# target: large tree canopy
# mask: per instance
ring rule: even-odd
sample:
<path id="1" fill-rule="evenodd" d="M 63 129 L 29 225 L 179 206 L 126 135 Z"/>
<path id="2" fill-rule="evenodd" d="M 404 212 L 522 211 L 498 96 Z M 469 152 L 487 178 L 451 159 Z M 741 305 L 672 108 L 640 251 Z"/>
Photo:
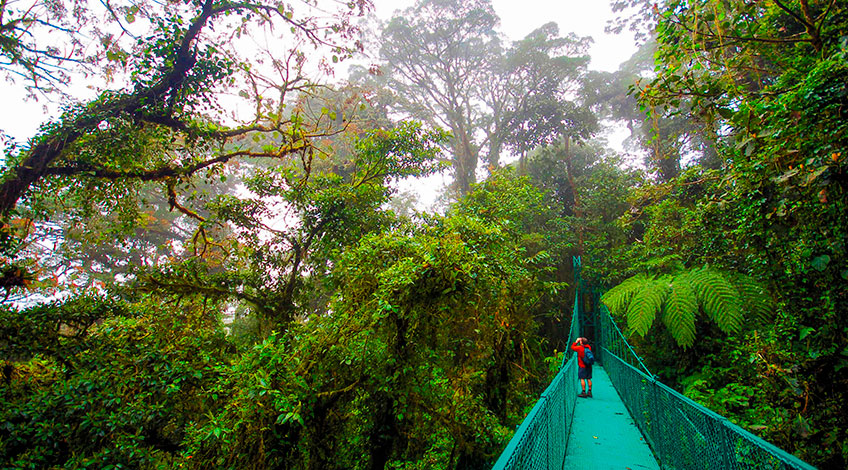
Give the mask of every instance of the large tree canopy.
<path id="1" fill-rule="evenodd" d="M 508 47 L 496 29 L 499 21 L 488 0 L 465 2 L 446 0 L 422 0 L 385 25 L 382 36 L 381 57 L 386 63 L 385 73 L 387 84 L 395 93 L 397 110 L 416 119 L 450 130 L 453 135 L 451 146 L 456 190 L 461 194 L 467 193 L 476 176 L 477 167 L 481 159 L 493 167 L 498 167 L 504 146 L 521 155 L 537 145 L 549 144 L 563 134 L 584 139 L 594 130 L 595 119 L 581 104 L 576 92 L 580 86 L 588 60 L 585 54 L 588 40 L 573 35 L 562 38 L 555 23 L 546 24 Z"/>

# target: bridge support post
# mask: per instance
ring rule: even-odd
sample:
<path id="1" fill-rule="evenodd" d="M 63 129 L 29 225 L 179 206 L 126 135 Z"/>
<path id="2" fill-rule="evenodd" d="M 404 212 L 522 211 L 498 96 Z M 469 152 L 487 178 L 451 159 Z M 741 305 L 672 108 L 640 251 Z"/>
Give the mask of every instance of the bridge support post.
<path id="1" fill-rule="evenodd" d="M 599 329 L 598 320 L 600 309 L 600 291 L 589 286 L 582 278 L 582 260 L 580 256 L 574 256 L 573 260 L 576 303 L 576 311 L 578 318 L 579 331 L 578 336 L 582 336 L 590 339 L 594 344 L 594 349 L 599 351 L 602 344 L 602 340 Z"/>

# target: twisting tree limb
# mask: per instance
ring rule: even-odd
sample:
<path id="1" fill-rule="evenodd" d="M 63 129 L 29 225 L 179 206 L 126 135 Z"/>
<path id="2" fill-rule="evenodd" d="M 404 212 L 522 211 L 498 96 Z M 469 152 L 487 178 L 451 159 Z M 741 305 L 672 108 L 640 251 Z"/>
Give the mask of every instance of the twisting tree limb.
<path id="1" fill-rule="evenodd" d="M 96 129 L 106 119 L 121 116 L 130 116 L 140 121 L 165 126 L 173 130 L 191 134 L 200 132 L 191 129 L 188 121 L 174 115 L 174 108 L 180 97 L 190 73 L 197 63 L 197 42 L 202 30 L 217 16 L 239 11 L 261 12 L 268 17 L 277 18 L 303 33 L 312 43 L 337 47 L 318 34 L 320 28 L 305 21 L 296 21 L 274 7 L 254 2 L 236 2 L 205 0 L 200 10 L 175 46 L 175 55 L 170 68 L 165 70 L 155 83 L 95 104 L 75 116 L 69 118 L 55 130 L 37 139 L 16 165 L 8 170 L 0 183 L 0 218 L 7 217 L 33 184 L 46 175 L 64 175 L 69 176 L 92 171 L 96 177 L 113 179 L 127 177 L 145 180 L 161 180 L 169 177 L 186 176 L 208 166 L 223 163 L 237 156 L 274 156 L 247 152 L 233 152 L 184 168 L 167 167 L 135 172 L 122 172 L 100 168 L 87 168 L 81 164 L 70 164 L 60 167 L 52 166 L 65 155 L 69 146 Z M 205 137 L 218 138 L 227 138 L 243 134 L 252 130 L 269 130 L 262 126 L 256 125 L 246 128 L 233 130 L 202 132 Z M 161 107 L 151 110 L 151 105 L 159 103 Z M 297 141 L 289 151 L 296 151 Z M 303 147 L 308 146 L 302 138 Z"/>
<path id="2" fill-rule="evenodd" d="M 0 186 L 0 216 L 7 216 L 32 184 L 46 174 L 49 166 L 62 155 L 67 147 L 89 131 L 95 128 L 107 117 L 123 113 L 134 114 L 138 113 L 146 103 L 158 102 L 170 92 L 176 93 L 180 88 L 189 70 L 195 65 L 196 59 L 190 50 L 190 46 L 210 17 L 212 9 L 212 0 L 206 0 L 200 15 L 196 18 L 181 41 L 173 67 L 156 83 L 148 88 L 139 90 L 122 98 L 96 106 L 60 127 L 57 131 L 42 138 L 33 146 L 24 158 Z"/>
<path id="3" fill-rule="evenodd" d="M 180 212 L 201 222 L 205 222 L 206 219 L 193 211 L 180 204 L 177 200 L 177 195 L 175 189 L 176 181 L 173 179 L 168 179 L 166 184 L 168 196 L 168 199 L 170 210 L 176 209 Z"/>
<path id="4" fill-rule="evenodd" d="M 311 143 L 307 140 L 302 140 L 285 146 L 274 152 L 257 152 L 245 150 L 226 153 L 221 155 L 186 166 L 165 166 L 148 170 L 121 171 L 105 168 L 100 168 L 81 164 L 74 166 L 50 167 L 43 171 L 44 176 L 70 176 L 86 174 L 92 177 L 111 180 L 128 179 L 136 179 L 142 181 L 160 181 L 172 178 L 182 178 L 189 177 L 199 171 L 215 165 L 222 164 L 239 157 L 264 158 L 282 158 L 290 154 L 300 152 L 311 147 Z"/>

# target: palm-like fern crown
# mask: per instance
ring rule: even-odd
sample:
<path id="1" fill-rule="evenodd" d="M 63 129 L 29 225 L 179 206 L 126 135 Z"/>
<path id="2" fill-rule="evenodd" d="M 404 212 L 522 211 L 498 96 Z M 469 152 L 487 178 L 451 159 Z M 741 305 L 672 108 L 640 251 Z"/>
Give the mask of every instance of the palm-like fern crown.
<path id="1" fill-rule="evenodd" d="M 685 348 L 693 345 L 695 340 L 695 320 L 701 311 L 725 333 L 735 333 L 741 330 L 746 318 L 758 321 L 766 321 L 773 311 L 771 299 L 763 288 L 747 276 L 725 273 L 710 268 L 699 268 L 682 272 L 676 275 L 663 275 L 657 276 L 641 274 L 629 278 L 603 295 L 602 300 L 613 313 L 626 316 L 629 328 L 644 337 L 658 315 L 678 344 Z"/>

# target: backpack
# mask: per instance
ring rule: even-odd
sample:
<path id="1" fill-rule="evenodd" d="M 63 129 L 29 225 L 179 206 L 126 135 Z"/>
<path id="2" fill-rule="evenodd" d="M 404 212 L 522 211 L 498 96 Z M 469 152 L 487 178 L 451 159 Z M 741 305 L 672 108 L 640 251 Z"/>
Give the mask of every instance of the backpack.
<path id="1" fill-rule="evenodd" d="M 588 366 L 592 366 L 594 364 L 595 360 L 594 356 L 592 352 L 589 348 L 585 348 L 584 351 L 583 363 L 588 367 Z"/>

